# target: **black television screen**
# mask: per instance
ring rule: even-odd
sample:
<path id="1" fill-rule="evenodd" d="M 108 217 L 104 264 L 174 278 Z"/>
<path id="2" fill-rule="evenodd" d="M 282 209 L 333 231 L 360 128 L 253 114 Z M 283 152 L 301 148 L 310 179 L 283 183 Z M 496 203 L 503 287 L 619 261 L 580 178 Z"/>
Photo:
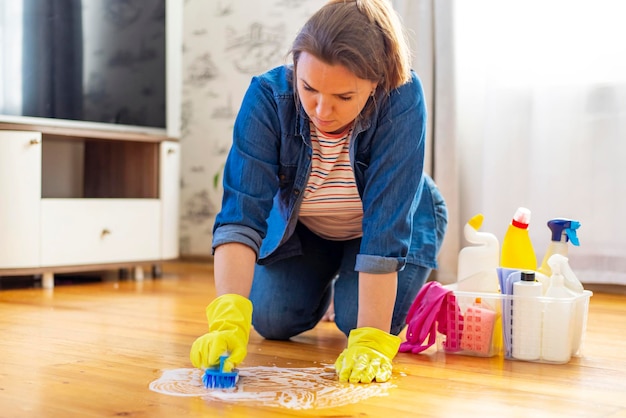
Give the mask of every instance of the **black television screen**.
<path id="1" fill-rule="evenodd" d="M 41 118 L 165 129 L 167 120 L 166 97 L 166 0 L 0 0 L 0 115 Z"/>

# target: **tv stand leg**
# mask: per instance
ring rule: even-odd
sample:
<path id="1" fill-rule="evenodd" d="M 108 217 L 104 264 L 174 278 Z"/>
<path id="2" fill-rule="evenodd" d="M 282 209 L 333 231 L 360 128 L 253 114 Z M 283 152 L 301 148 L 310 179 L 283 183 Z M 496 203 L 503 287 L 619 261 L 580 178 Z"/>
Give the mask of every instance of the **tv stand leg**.
<path id="1" fill-rule="evenodd" d="M 53 289 L 54 287 L 54 274 L 55 273 L 47 271 L 49 272 L 44 272 L 42 276 L 42 287 L 45 289 Z"/>
<path id="2" fill-rule="evenodd" d="M 141 266 L 135 266 L 133 272 L 134 279 L 137 281 L 143 281 L 144 279 L 144 274 L 143 267 Z"/>
<path id="3" fill-rule="evenodd" d="M 163 274 L 161 265 L 159 264 L 153 264 L 152 267 L 152 277 L 155 279 L 162 278 Z"/>

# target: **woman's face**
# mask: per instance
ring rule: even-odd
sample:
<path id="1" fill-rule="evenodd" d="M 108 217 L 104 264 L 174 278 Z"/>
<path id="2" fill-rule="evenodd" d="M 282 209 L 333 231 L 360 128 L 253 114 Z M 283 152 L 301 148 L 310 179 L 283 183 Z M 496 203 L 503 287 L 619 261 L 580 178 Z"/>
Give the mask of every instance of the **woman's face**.
<path id="1" fill-rule="evenodd" d="M 339 133 L 352 123 L 364 107 L 370 95 L 377 85 L 373 81 L 359 78 L 342 65 L 328 65 L 307 52 L 301 52 L 297 64 L 297 87 L 299 98 L 305 111 L 315 126 L 321 131 L 329 133 Z"/>

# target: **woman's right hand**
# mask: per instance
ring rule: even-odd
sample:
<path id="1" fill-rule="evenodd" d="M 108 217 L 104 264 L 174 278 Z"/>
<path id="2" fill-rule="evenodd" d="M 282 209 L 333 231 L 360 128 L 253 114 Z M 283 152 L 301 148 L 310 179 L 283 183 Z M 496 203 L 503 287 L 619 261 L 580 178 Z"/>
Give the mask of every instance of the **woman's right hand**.
<path id="1" fill-rule="evenodd" d="M 219 357 L 225 353 L 230 354 L 224 365 L 224 371 L 229 372 L 237 365 L 243 361 L 247 354 L 247 348 L 251 326 L 252 316 L 252 304 L 250 300 L 237 294 L 225 294 L 215 299 L 206 309 L 206 314 L 209 326 L 209 332 L 196 339 L 190 350 L 190 359 L 194 367 L 207 368 L 219 364 Z"/>

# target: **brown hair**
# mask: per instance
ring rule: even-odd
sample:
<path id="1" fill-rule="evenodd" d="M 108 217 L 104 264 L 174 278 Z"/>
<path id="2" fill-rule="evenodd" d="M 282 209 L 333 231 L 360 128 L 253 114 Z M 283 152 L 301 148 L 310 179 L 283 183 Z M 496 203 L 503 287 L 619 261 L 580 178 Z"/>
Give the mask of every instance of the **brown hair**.
<path id="1" fill-rule="evenodd" d="M 410 80 L 410 54 L 407 41 L 399 17 L 388 0 L 330 0 L 308 20 L 294 40 L 291 50 L 295 72 L 300 54 L 306 52 L 331 65 L 343 65 L 359 78 L 377 82 L 377 96 L 381 93 L 387 93 Z"/>

